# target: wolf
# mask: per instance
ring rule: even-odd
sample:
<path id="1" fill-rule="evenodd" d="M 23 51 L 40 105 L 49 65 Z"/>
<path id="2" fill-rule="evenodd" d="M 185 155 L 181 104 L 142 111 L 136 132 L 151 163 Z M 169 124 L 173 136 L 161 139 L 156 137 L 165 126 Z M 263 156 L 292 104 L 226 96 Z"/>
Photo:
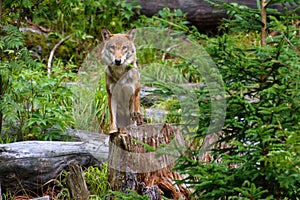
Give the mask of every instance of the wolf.
<path id="1" fill-rule="evenodd" d="M 120 132 L 127 126 L 134 124 L 139 125 L 143 124 L 142 116 L 140 110 L 140 74 L 137 68 L 138 67 L 137 62 L 136 49 L 134 44 L 134 40 L 136 33 L 136 28 L 132 29 L 125 34 L 112 34 L 109 30 L 102 26 L 101 32 L 103 43 L 103 47 L 101 53 L 101 59 L 106 66 L 106 88 L 108 96 L 108 103 L 110 115 L 110 129 L 109 134 Z"/>

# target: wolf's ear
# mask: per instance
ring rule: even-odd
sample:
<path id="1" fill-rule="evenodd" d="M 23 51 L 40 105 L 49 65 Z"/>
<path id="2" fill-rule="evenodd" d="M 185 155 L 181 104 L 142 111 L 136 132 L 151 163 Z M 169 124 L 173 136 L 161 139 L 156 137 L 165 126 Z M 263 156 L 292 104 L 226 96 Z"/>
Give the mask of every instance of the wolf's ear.
<path id="1" fill-rule="evenodd" d="M 103 27 L 102 26 L 101 33 L 103 41 L 107 40 L 113 35 L 111 33 L 107 28 Z"/>
<path id="2" fill-rule="evenodd" d="M 127 34 L 127 36 L 130 40 L 134 40 L 136 33 L 136 28 L 132 28 Z"/>

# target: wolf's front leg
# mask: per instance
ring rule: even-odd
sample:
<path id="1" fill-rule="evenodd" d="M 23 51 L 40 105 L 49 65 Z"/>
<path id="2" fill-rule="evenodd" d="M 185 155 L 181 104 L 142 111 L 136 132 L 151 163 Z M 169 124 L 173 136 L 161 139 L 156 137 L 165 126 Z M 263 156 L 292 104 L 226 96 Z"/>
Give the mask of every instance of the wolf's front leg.
<path id="1" fill-rule="evenodd" d="M 132 118 L 135 122 L 136 120 L 137 125 L 141 125 L 143 124 L 143 120 L 142 115 L 140 109 L 140 84 L 139 81 L 136 85 L 136 89 L 134 93 L 133 102 L 133 108 L 134 106 L 133 110 L 134 110 Z"/>
<path id="2" fill-rule="evenodd" d="M 118 129 L 116 125 L 116 104 L 115 100 L 112 99 L 112 96 L 109 92 L 108 94 L 108 101 L 110 116 L 110 129 L 109 134 L 115 133 L 118 132 Z"/>

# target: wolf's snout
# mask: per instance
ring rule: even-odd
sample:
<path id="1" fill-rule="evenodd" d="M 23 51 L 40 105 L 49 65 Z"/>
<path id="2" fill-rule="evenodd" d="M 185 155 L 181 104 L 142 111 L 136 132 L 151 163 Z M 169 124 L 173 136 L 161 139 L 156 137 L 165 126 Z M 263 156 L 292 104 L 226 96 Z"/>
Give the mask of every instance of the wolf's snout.
<path id="1" fill-rule="evenodd" d="M 116 65 L 120 65 L 121 63 L 121 59 L 115 59 L 115 61 L 114 61 Z"/>

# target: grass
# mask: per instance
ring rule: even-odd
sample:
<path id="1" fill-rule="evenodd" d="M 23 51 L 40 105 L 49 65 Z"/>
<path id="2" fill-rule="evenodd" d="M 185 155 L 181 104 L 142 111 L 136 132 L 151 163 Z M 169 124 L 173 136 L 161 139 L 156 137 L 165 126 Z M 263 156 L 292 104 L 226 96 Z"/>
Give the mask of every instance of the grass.
<path id="1" fill-rule="evenodd" d="M 75 87 L 74 92 L 76 95 L 73 108 L 74 126 L 75 129 L 84 130 L 94 132 L 99 132 L 100 128 L 96 115 L 97 111 L 96 105 L 95 94 L 95 90 L 88 88 L 76 88 Z"/>
<path id="2" fill-rule="evenodd" d="M 108 173 L 108 166 L 105 162 L 101 167 L 94 167 L 90 166 L 84 170 L 84 176 L 87 183 L 90 194 L 90 199 L 92 200 L 105 199 L 109 192 Z M 62 171 L 57 178 L 49 181 L 44 185 L 44 191 L 42 191 L 42 196 L 50 196 L 52 200 L 71 200 L 71 193 L 68 188 L 67 182 L 67 178 L 68 172 L 66 171 Z M 39 196 L 36 192 L 23 189 L 16 191 L 5 191 L 2 195 L 3 200 L 23 200 L 35 198 Z"/>
<path id="3" fill-rule="evenodd" d="M 153 63 L 146 65 L 142 66 L 141 71 L 140 69 L 141 77 L 141 82 L 146 85 L 151 86 L 152 86 L 157 82 L 172 83 L 176 83 L 180 84 L 183 83 L 187 83 L 187 81 L 183 76 L 177 68 L 172 67 L 172 63 L 169 61 L 167 62 L 157 63 Z"/>
<path id="4" fill-rule="evenodd" d="M 84 173 L 85 174 L 85 178 L 90 191 L 91 197 L 92 198 L 89 198 L 94 200 L 104 198 L 107 193 L 109 188 L 108 177 L 108 165 L 105 163 L 104 163 L 101 168 L 91 166 L 86 169 Z"/>

